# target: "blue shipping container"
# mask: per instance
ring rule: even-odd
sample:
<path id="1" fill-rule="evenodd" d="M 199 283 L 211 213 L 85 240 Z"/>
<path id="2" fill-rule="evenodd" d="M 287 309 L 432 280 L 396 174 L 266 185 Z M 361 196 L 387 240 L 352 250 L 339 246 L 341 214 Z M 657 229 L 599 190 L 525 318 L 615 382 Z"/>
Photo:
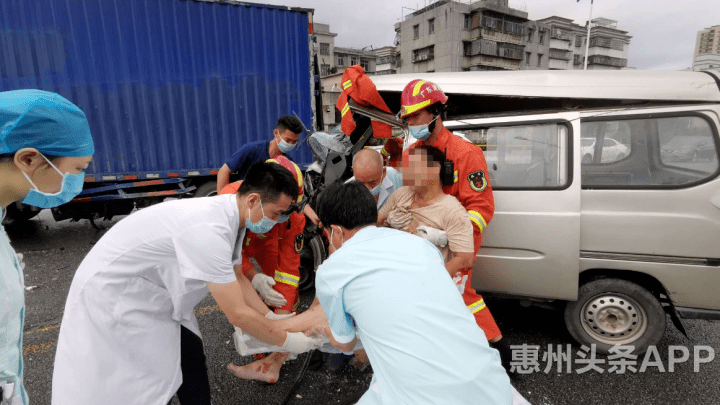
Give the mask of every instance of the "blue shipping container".
<path id="1" fill-rule="evenodd" d="M 307 126 L 314 125 L 310 30 L 313 10 L 245 3 L 223 3 L 188 0 L 1 0 L 0 5 L 0 91 L 34 88 L 57 92 L 77 104 L 87 115 L 96 146 L 94 162 L 86 173 L 97 180 L 135 176 L 140 179 L 166 177 L 171 173 L 181 176 L 207 174 L 219 168 L 232 153 L 246 143 L 258 140 L 270 140 L 275 123 L 281 115 L 296 113 Z M 306 145 L 289 156 L 299 164 L 310 164 L 312 155 Z"/>

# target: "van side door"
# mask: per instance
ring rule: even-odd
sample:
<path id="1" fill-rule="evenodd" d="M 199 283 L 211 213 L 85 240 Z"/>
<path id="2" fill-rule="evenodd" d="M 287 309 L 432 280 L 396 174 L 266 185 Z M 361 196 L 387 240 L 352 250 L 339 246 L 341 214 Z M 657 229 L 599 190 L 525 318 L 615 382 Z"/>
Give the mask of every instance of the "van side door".
<path id="1" fill-rule="evenodd" d="M 481 291 L 539 298 L 573 300 L 577 298 L 580 242 L 580 115 L 575 112 L 497 118 L 467 119 L 446 122 L 446 126 L 456 134 L 461 134 L 477 145 L 486 145 L 484 154 L 488 165 L 488 174 L 495 198 L 495 215 L 483 234 L 483 242 L 474 267 L 473 288 Z"/>

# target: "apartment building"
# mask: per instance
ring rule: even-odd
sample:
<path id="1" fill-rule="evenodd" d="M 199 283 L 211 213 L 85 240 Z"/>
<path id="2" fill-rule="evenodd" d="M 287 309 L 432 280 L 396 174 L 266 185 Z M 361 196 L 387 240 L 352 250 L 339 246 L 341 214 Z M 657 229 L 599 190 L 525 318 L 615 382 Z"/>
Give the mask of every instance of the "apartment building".
<path id="1" fill-rule="evenodd" d="M 537 69 L 566 70 L 583 69 L 585 55 L 587 32 L 587 26 L 576 24 L 570 19 L 557 16 L 553 16 L 536 21 L 530 21 L 525 24 L 526 38 L 525 60 L 521 68 L 528 70 Z M 587 70 L 619 70 L 627 67 L 627 58 L 631 37 L 624 31 L 617 29 L 617 21 L 604 18 L 596 18 L 591 21 L 589 56 Z"/>
<path id="2" fill-rule="evenodd" d="M 439 0 L 406 16 L 403 21 L 395 24 L 399 54 L 397 62 L 397 73 L 443 72 L 469 70 L 518 70 L 524 57 L 524 23 L 528 21 L 526 12 L 510 8 L 507 0 L 464 1 L 460 0 Z"/>
<path id="3" fill-rule="evenodd" d="M 698 71 L 715 68 L 715 69 L 720 68 L 720 25 L 718 25 L 699 31 L 697 34 L 693 63 L 693 70 Z"/>

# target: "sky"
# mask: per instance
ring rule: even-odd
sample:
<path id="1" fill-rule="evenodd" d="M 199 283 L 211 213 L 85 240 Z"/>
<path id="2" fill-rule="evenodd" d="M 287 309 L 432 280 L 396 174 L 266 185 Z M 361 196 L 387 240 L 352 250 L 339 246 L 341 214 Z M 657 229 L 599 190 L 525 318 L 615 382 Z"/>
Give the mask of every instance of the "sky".
<path id="1" fill-rule="evenodd" d="M 691 67 L 697 32 L 714 25 L 720 25 L 720 6 L 716 0 L 595 0 L 593 6 L 593 18 L 604 17 L 618 21 L 618 28 L 628 32 L 632 37 L 628 55 L 628 65 L 639 70 L 678 70 Z M 335 46 L 358 48 L 369 47 L 377 48 L 392 45 L 395 37 L 394 23 L 399 22 L 402 16 L 431 2 L 428 0 L 253 0 L 259 3 L 282 5 L 315 9 L 314 22 L 330 24 L 330 31 L 339 34 L 335 39 Z M 536 20 L 555 15 L 571 19 L 583 26 L 590 12 L 590 0 L 510 0 L 510 6 L 528 12 L 528 19 Z"/>

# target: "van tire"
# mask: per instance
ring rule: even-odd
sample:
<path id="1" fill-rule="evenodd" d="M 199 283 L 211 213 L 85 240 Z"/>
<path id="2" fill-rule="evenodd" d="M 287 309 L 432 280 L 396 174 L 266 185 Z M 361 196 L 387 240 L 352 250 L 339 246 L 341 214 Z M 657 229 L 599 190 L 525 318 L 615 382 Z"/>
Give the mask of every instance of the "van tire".
<path id="1" fill-rule="evenodd" d="M 564 315 L 566 326 L 573 338 L 582 345 L 589 347 L 594 344 L 598 353 L 607 355 L 614 345 L 630 345 L 635 347 L 633 353 L 637 355 L 644 353 L 650 345 L 656 345 L 664 335 L 666 324 L 666 313 L 658 300 L 650 291 L 635 283 L 617 278 L 602 278 L 589 281 L 580 287 L 577 301 L 568 302 Z"/>
<path id="2" fill-rule="evenodd" d="M 585 155 L 584 155 L 581 161 L 582 164 L 588 164 L 592 163 L 593 159 L 591 155 L 587 154 Z"/>
<path id="3" fill-rule="evenodd" d="M 210 181 L 203 184 L 198 187 L 192 196 L 197 198 L 213 196 L 217 195 L 217 183 L 214 181 Z"/>

